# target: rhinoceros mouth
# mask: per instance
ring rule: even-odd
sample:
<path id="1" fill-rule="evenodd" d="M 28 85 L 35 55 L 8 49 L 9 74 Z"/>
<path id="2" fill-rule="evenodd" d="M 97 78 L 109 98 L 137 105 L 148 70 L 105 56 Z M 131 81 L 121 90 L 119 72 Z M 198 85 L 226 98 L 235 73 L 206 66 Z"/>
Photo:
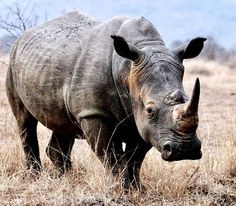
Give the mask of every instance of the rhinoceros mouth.
<path id="1" fill-rule="evenodd" d="M 164 143 L 162 148 L 161 155 L 162 159 L 166 161 L 170 161 L 189 160 L 196 160 L 201 159 L 202 155 L 201 148 L 201 144 L 199 140 L 196 140 L 196 142 L 190 146 L 188 143 L 183 149 L 183 145 L 178 145 L 174 144 L 170 141 L 168 141 Z"/>
<path id="2" fill-rule="evenodd" d="M 161 155 L 162 159 L 166 161 L 171 161 L 169 162 L 173 161 L 188 160 L 197 160 L 201 159 L 202 155 L 201 149 L 200 151 L 191 151 L 190 153 L 186 153 L 185 155 L 185 153 L 181 154 L 182 153 L 176 154 L 171 153 L 173 152 L 167 152 L 165 151 L 161 153 Z"/>

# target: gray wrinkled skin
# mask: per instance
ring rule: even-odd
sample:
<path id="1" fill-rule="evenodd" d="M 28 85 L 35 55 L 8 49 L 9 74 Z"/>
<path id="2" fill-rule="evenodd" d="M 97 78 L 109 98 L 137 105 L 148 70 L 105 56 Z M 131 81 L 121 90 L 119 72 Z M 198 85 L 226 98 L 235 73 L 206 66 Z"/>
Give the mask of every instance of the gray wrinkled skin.
<path id="1" fill-rule="evenodd" d="M 189 133 L 175 131 L 172 115 L 175 105 L 183 105 L 188 99 L 184 91 L 182 84 L 184 69 L 182 63 L 182 59 L 194 57 L 200 53 L 204 39 L 189 49 L 187 44 L 172 51 L 168 50 L 156 29 L 146 18 L 115 17 L 105 22 L 101 22 L 77 12 L 71 12 L 62 17 L 53 20 L 32 29 L 23 34 L 16 42 L 12 50 L 6 84 L 8 98 L 17 121 L 28 168 L 40 170 L 41 166 L 36 130 L 38 120 L 53 132 L 46 151 L 53 164 L 63 172 L 71 168 L 70 154 L 75 138 L 85 138 L 100 160 L 116 174 L 121 170 L 124 175 L 124 187 L 132 186 L 143 189 L 139 179 L 139 173 L 142 162 L 146 154 L 153 145 L 162 153 L 162 158 L 169 161 L 185 159 L 197 159 L 201 158 L 200 143 L 194 129 Z M 126 143 L 126 150 L 122 150 L 122 142 Z M 198 50 L 195 55 L 191 53 L 193 49 Z"/>

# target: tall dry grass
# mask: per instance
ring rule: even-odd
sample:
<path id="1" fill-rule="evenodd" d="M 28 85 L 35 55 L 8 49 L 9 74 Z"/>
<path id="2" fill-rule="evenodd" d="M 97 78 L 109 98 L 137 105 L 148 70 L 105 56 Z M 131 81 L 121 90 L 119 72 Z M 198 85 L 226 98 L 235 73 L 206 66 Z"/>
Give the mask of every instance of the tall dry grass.
<path id="1" fill-rule="evenodd" d="M 141 194 L 136 191 L 131 191 L 126 195 L 121 188 L 119 179 L 114 179 L 110 173 L 106 171 L 83 140 L 76 141 L 72 154 L 73 170 L 60 178 L 56 177 L 54 168 L 44 152 L 46 148 L 51 132 L 40 125 L 38 129 L 41 157 L 44 169 L 41 175 L 35 176 L 25 169 L 24 157 L 14 118 L 12 114 L 5 95 L 4 82 L 7 67 L 3 64 L 0 69 L 0 201 L 0 205 L 164 205 L 197 205 L 201 206 L 236 205 L 236 100 L 236 70 L 213 62 L 207 62 L 199 60 L 185 62 L 186 70 L 184 82 L 187 93 L 191 92 L 195 77 L 200 77 L 202 87 L 200 109 L 200 122 L 198 133 L 202 143 L 203 158 L 198 161 L 184 161 L 169 163 L 162 160 L 159 153 L 153 148 L 147 155 L 141 169 L 141 178 L 147 189 L 147 194 Z"/>

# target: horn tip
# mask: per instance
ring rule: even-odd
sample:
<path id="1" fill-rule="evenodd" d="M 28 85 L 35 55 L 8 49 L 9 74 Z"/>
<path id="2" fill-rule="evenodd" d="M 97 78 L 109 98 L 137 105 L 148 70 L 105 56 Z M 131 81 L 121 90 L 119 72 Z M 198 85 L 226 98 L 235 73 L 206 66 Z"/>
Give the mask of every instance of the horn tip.
<path id="1" fill-rule="evenodd" d="M 195 85 L 196 83 L 196 86 L 200 88 L 200 82 L 199 77 L 197 77 L 195 83 L 196 81 Z"/>

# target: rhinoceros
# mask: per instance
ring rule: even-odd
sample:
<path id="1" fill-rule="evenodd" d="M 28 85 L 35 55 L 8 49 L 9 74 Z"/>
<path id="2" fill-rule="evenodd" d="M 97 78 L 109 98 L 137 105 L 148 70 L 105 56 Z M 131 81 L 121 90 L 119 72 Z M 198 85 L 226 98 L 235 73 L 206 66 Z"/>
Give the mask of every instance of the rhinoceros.
<path id="1" fill-rule="evenodd" d="M 201 143 L 197 136 L 196 131 L 198 124 L 198 109 L 200 90 L 199 79 L 196 79 L 193 91 L 189 99 L 186 94 L 182 84 L 184 72 L 183 60 L 195 57 L 200 53 L 204 45 L 205 38 L 198 37 L 175 49 L 171 50 L 166 47 L 159 33 L 150 21 L 143 17 L 137 17 L 118 16 L 102 22 L 79 12 L 71 12 L 27 31 L 17 39 L 12 49 L 6 83 L 7 95 L 19 129 L 19 133 L 25 155 L 27 168 L 38 171 L 42 169 L 36 130 L 39 121 L 53 132 L 46 150 L 47 155 L 55 166 L 63 173 L 72 167 L 70 156 L 75 139 L 85 139 L 99 159 L 115 175 L 122 172 L 124 187 L 142 188 L 139 175 L 141 166 L 147 152 L 154 146 L 160 153 L 163 160 L 170 161 L 189 159 L 200 159 L 202 155 L 201 150 Z"/>

